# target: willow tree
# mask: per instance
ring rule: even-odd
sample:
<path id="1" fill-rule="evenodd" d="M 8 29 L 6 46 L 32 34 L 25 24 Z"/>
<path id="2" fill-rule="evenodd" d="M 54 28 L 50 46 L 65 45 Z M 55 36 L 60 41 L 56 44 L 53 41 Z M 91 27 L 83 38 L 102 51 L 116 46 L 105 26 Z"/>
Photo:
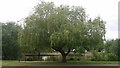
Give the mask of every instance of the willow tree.
<path id="1" fill-rule="evenodd" d="M 36 6 L 35 7 L 33 13 L 34 14 L 32 14 L 25 18 L 25 19 L 22 31 L 19 33 L 19 42 L 21 46 L 22 51 L 25 53 L 38 53 L 39 56 L 41 55 L 39 54 L 43 51 L 48 51 L 52 50 L 50 48 L 49 39 L 50 33 L 48 31 L 48 20 L 47 22 L 46 18 L 48 15 L 49 14 L 50 14 L 54 6 L 54 5 L 53 3 L 49 3 L 41 2 L 41 4 L 39 4 Z M 41 57 L 39 57 L 37 57 L 39 58 Z"/>
<path id="2" fill-rule="evenodd" d="M 101 27 L 95 27 L 99 25 L 100 24 L 94 24 L 94 22 L 101 23 L 99 19 L 99 21 L 94 21 L 88 22 L 86 19 L 86 14 L 84 8 L 78 6 L 68 7 L 70 6 L 66 6 L 60 5 L 62 6 L 57 7 L 52 3 L 41 2 L 41 3 L 36 6 L 34 10 L 33 14 L 32 14 L 26 18 L 24 27 L 20 35 L 20 42 L 22 46 L 24 46 L 29 47 L 30 51 L 34 51 L 36 50 L 38 52 L 44 51 L 48 49 L 49 50 L 54 49 L 56 51 L 60 52 L 62 56 L 62 62 L 66 62 L 66 56 L 74 49 L 79 51 L 79 49 L 87 47 L 91 44 L 90 41 L 92 40 L 94 41 L 99 38 L 94 37 L 95 32 L 97 36 L 97 32 L 98 30 L 100 37 L 99 39 L 102 39 L 103 35 L 101 30 L 99 30 Z M 104 26 L 104 22 L 103 25 L 101 26 Z M 96 29 L 96 28 L 98 29 L 97 31 Z M 100 40 L 98 40 L 99 43 Z"/>

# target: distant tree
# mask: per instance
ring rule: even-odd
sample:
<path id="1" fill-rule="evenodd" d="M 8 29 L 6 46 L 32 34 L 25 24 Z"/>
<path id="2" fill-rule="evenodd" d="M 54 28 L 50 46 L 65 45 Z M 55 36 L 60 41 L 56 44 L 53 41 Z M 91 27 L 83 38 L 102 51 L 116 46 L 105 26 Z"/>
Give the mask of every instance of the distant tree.
<path id="1" fill-rule="evenodd" d="M 3 59 L 12 60 L 13 59 L 17 59 L 20 55 L 20 50 L 18 42 L 18 33 L 21 27 L 13 22 L 8 22 L 6 23 L 2 23 L 2 55 Z"/>

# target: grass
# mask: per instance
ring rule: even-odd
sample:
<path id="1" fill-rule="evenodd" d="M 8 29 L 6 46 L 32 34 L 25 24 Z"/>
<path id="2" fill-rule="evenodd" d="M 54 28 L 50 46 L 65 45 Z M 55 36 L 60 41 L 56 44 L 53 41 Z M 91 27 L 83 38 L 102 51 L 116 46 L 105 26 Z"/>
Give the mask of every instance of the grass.
<path id="1" fill-rule="evenodd" d="M 0 67 L 2 64 L 2 60 L 0 60 Z"/>
<path id="2" fill-rule="evenodd" d="M 118 61 L 72 61 L 70 62 L 67 63 L 78 64 L 118 64 Z"/>
<path id="3" fill-rule="evenodd" d="M 6 61 L 2 61 L 2 66 L 35 66 L 47 64 L 57 64 L 59 62 L 54 62 L 50 61 L 52 62 L 48 61 L 50 62 L 46 61 L 48 62 L 40 61 L 25 61 L 27 62 L 23 61 L 18 62 L 20 61 L 8 61 L 4 60 Z"/>
<path id="4" fill-rule="evenodd" d="M 33 66 L 46 65 L 60 65 L 73 64 L 118 64 L 118 61 L 70 61 L 66 63 L 57 62 L 53 61 L 25 61 L 27 62 L 23 61 L 19 62 L 20 61 L 7 60 L 3 60 L 2 62 L 2 66 Z"/>

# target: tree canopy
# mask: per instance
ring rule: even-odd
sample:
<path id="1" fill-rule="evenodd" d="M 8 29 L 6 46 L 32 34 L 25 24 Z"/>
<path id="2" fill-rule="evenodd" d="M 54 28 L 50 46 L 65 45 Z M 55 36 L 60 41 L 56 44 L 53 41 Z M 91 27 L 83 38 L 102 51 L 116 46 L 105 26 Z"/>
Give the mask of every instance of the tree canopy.
<path id="1" fill-rule="evenodd" d="M 39 52 L 44 51 L 51 51 L 52 49 L 57 51 L 61 53 L 62 57 L 62 62 L 66 62 L 66 56 L 74 49 L 79 52 L 81 49 L 81 48 L 85 50 L 95 49 L 95 47 L 96 47 L 103 44 L 105 32 L 105 22 L 99 17 L 96 18 L 92 20 L 91 19 L 87 20 L 87 18 L 86 13 L 84 8 L 78 6 L 74 6 L 70 7 L 68 6 L 62 5 L 58 7 L 55 6 L 54 3 L 50 2 L 41 2 L 41 3 L 37 5 L 34 9 L 33 13 L 25 19 L 25 21 L 24 26 L 20 34 L 19 38 L 21 46 L 24 47 L 28 48 L 27 51 L 31 51 L 31 52 L 35 51 Z"/>

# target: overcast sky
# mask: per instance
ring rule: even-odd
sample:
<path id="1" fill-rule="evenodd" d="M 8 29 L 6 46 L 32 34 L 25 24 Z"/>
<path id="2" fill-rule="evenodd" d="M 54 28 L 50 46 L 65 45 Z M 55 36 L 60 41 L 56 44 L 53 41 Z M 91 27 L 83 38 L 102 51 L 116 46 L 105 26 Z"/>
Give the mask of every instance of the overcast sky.
<path id="1" fill-rule="evenodd" d="M 59 6 L 59 5 L 64 4 L 62 5 L 79 6 L 83 6 L 81 7 L 85 8 L 87 15 L 88 13 L 89 18 L 94 18 L 98 16 L 100 16 L 105 22 L 106 20 L 106 38 L 109 39 L 114 39 L 118 38 L 118 1 L 120 1 L 120 0 L 44 0 L 44 1 L 48 2 L 52 2 L 51 1 L 55 3 L 55 4 Z M 40 0 L 38 0 L 0 0 L 0 22 L 14 21 L 16 22 L 29 15 L 32 10 L 33 7 L 34 9 L 35 4 L 36 6 L 39 1 Z"/>

